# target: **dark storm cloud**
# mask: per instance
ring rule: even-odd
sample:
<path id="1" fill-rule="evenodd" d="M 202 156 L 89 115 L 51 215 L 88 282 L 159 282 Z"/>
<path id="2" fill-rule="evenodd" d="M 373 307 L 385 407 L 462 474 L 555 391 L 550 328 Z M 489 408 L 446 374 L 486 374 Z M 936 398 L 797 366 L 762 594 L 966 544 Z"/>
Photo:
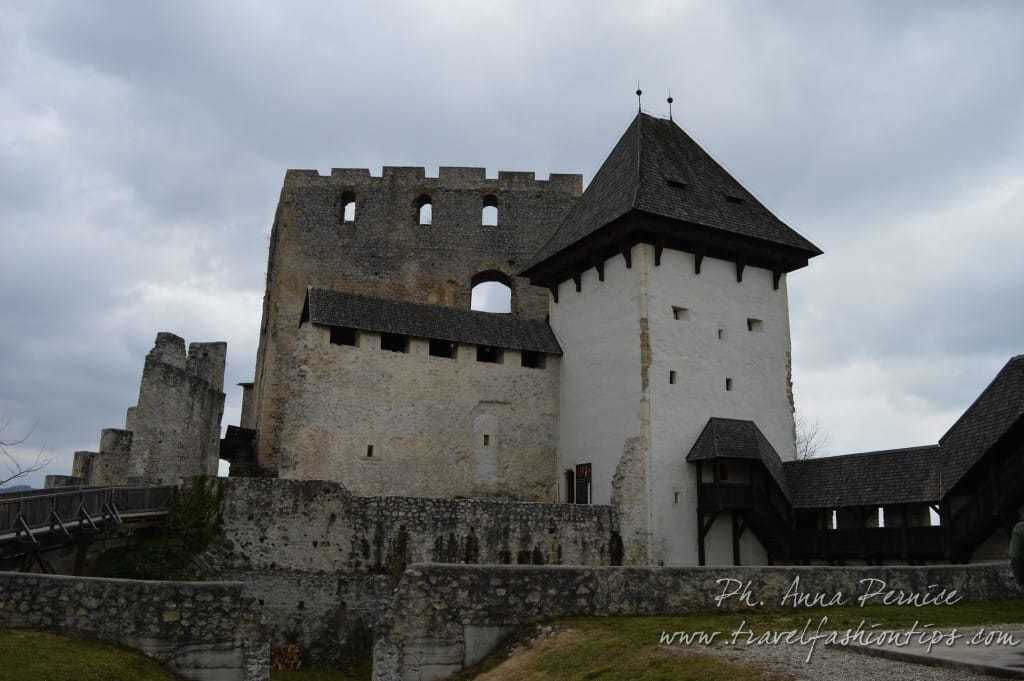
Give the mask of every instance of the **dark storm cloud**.
<path id="1" fill-rule="evenodd" d="M 0 305 L 0 409 L 20 425 L 40 421 L 34 440 L 47 442 L 57 457 L 52 472 L 68 472 L 71 450 L 96 447 L 100 427 L 117 427 L 136 396 L 143 358 L 158 330 L 172 330 L 188 339 L 229 341 L 228 385 L 252 378 L 269 232 L 285 169 L 409 165 L 478 165 L 496 171 L 582 172 L 589 179 L 635 112 L 634 84 L 641 79 L 645 110 L 664 115 L 669 87 L 675 98 L 675 118 L 781 218 L 827 251 L 809 269 L 790 276 L 795 382 L 800 408 L 830 431 L 835 451 L 934 441 L 1011 355 L 1022 351 L 1024 316 L 1018 310 L 1024 279 L 1016 260 L 1024 247 L 1024 81 L 1024 6 L 1017 3 L 757 3 L 747 2 L 633 3 L 308 3 L 46 2 L 6 6 L 0 28 Z M 237 422 L 238 393 L 229 387 L 225 421 Z"/>

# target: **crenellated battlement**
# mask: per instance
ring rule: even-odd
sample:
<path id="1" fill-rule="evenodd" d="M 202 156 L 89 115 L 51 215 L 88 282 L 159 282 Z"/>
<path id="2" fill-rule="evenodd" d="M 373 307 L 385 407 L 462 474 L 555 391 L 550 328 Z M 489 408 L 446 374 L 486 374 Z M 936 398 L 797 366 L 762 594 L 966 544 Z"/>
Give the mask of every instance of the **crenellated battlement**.
<path id="1" fill-rule="evenodd" d="M 284 187 L 332 186 L 347 190 L 391 191 L 397 188 L 415 188 L 454 192 L 462 191 L 498 193 L 509 191 L 547 191 L 578 196 L 582 191 L 582 175 L 553 173 L 545 180 L 537 179 L 535 172 L 499 171 L 497 179 L 487 179 L 485 167 L 455 167 L 441 166 L 436 177 L 428 176 L 423 166 L 383 166 L 380 175 L 373 175 L 369 169 L 343 168 L 333 168 L 329 175 L 322 175 L 316 170 L 296 169 L 287 171 Z"/>

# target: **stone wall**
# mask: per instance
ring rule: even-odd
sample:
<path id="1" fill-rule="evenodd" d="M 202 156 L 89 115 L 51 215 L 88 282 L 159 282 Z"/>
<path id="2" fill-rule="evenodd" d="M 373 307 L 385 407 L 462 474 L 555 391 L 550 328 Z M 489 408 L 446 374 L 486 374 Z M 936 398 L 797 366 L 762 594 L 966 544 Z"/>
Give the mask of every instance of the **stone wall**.
<path id="1" fill-rule="evenodd" d="M 502 280 L 512 288 L 512 314 L 541 318 L 547 311 L 547 291 L 514 276 L 556 228 L 583 190 L 580 175 L 551 175 L 548 180 L 537 180 L 532 173 L 499 173 L 498 179 L 486 179 L 483 168 L 441 168 L 437 178 L 426 177 L 423 168 L 384 167 L 381 177 L 374 177 L 365 169 L 334 169 L 330 176 L 321 176 L 315 171 L 291 170 L 285 178 L 272 231 L 254 391 L 260 465 L 273 472 L 278 469 L 280 413 L 291 394 L 288 373 L 301 311 L 308 285 L 383 297 L 469 308 L 472 285 L 484 279 Z M 418 225 L 417 207 L 428 196 L 432 206 L 431 225 Z M 497 226 L 482 225 L 482 207 L 487 203 L 497 204 Z M 354 200 L 354 220 L 345 221 L 344 205 Z"/>
<path id="2" fill-rule="evenodd" d="M 663 568 L 651 567 L 463 566 L 429 564 L 413 565 L 405 572 L 390 602 L 390 610 L 374 644 L 374 681 L 428 681 L 445 677 L 483 658 L 503 636 L 518 627 L 555 617 L 630 615 L 673 615 L 720 610 L 733 611 L 744 607 L 743 586 L 750 592 L 749 601 L 774 609 L 798 607 L 782 598 L 796 583 L 799 592 L 831 598 L 837 594 L 858 606 L 858 599 L 877 592 L 863 604 L 881 604 L 887 591 L 901 591 L 908 596 L 941 598 L 953 590 L 966 601 L 1001 600 L 1024 596 L 1014 580 L 1007 563 L 968 566 L 892 567 Z M 714 600 L 728 589 L 737 594 L 718 603 Z"/>
<path id="3" fill-rule="evenodd" d="M 187 678 L 202 681 L 264 681 L 269 679 L 268 646 L 263 636 L 259 608 L 243 584 L 235 583 L 195 582 L 162 582 L 88 578 L 0 572 L 0 627 L 41 629 L 76 637 L 99 639 L 137 649 Z"/>
<path id="4" fill-rule="evenodd" d="M 283 408 L 279 476 L 284 478 L 341 480 L 355 495 L 415 495 L 429 497 L 483 497 L 547 502 L 555 500 L 555 455 L 557 422 L 559 357 L 546 355 L 543 368 L 522 367 L 519 350 L 504 349 L 502 363 L 478 362 L 475 346 L 459 344 L 454 358 L 429 356 L 427 340 L 410 337 L 408 353 L 381 350 L 379 334 L 359 331 L 356 346 L 331 344 L 329 327 L 306 324 L 299 330 L 289 399 Z"/>
<path id="5" fill-rule="evenodd" d="M 274 644 L 297 643 L 312 661 L 336 657 L 342 647 L 368 648 L 391 593 L 407 564 L 424 561 L 453 563 L 609 565 L 621 560 L 617 517 L 612 507 L 540 504 L 471 499 L 454 500 L 405 497 L 359 497 L 350 494 L 342 485 L 330 482 L 240 478 L 227 480 L 218 536 L 199 562 L 203 573 L 214 579 L 245 581 L 264 607 L 269 637 Z"/>
<path id="6" fill-rule="evenodd" d="M 226 357 L 226 342 L 191 343 L 186 354 L 184 339 L 171 333 L 157 333 L 154 347 L 146 356 L 137 404 L 127 410 L 125 429 L 103 429 L 98 452 L 80 451 L 75 453 L 71 477 L 55 477 L 46 484 L 56 486 L 72 484 L 103 485 L 142 482 L 169 484 L 196 476 L 217 476 L 220 445 L 220 426 L 224 403 L 223 382 Z"/>

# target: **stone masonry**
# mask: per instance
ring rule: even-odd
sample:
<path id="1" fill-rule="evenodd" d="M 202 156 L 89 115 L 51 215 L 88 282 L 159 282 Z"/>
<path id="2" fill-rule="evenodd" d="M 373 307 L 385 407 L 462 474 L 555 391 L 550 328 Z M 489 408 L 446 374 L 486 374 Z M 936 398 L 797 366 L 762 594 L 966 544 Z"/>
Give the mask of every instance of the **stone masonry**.
<path id="1" fill-rule="evenodd" d="M 511 287 L 513 315 L 542 318 L 548 310 L 547 292 L 515 276 L 563 219 L 582 191 L 582 176 L 553 174 L 545 181 L 536 179 L 533 173 L 500 172 L 497 179 L 487 179 L 483 168 L 440 168 L 438 178 L 426 177 L 423 168 L 384 167 L 381 177 L 373 177 L 366 169 L 334 169 L 328 177 L 309 170 L 290 170 L 286 175 L 272 233 L 254 390 L 260 466 L 273 473 L 280 465 L 283 410 L 291 396 L 289 370 L 307 287 L 314 286 L 381 297 L 469 308 L 472 286 L 482 281 L 499 281 Z M 482 225 L 484 206 L 497 207 L 497 227 Z M 432 208 L 431 224 L 419 225 L 418 210 L 426 201 Z M 345 219 L 348 205 L 355 206 L 352 219 Z"/>
<path id="2" fill-rule="evenodd" d="M 186 678 L 198 681 L 266 681 L 269 677 L 269 648 L 263 636 L 258 604 L 242 584 L 209 582 L 163 582 L 9 573 L 0 573 L 0 627 L 41 629 L 75 637 L 94 638 L 138 649 Z"/>
<path id="3" fill-rule="evenodd" d="M 226 356 L 226 342 L 191 343 L 186 354 L 185 341 L 174 334 L 162 332 L 157 334 L 154 347 L 146 357 L 137 405 L 128 409 L 124 429 L 104 429 L 101 434 L 99 452 L 76 451 L 71 476 L 47 476 L 47 487 L 64 486 L 77 484 L 96 485 L 135 483 L 173 484 L 179 480 L 196 476 L 216 476 L 218 469 L 221 419 L 224 405 L 223 381 Z"/>
<path id="4" fill-rule="evenodd" d="M 806 607 L 808 602 L 783 598 L 794 586 L 809 599 L 820 593 L 826 600 L 838 595 L 856 607 L 859 598 L 866 598 L 864 605 L 882 604 L 887 592 L 922 598 L 962 597 L 964 601 L 1004 600 L 1023 596 L 1006 562 L 988 565 L 909 567 L 821 567 L 699 568 L 524 566 L 412 565 L 403 575 L 374 646 L 374 681 L 428 681 L 444 678 L 484 658 L 502 638 L 516 628 L 556 617 L 628 615 L 677 615 L 714 611 L 735 611 L 747 606 L 740 596 L 745 584 L 751 596 L 746 600 L 769 609 L 788 610 Z M 716 603 L 715 598 L 729 589 L 737 594 Z M 651 631 L 651 642 L 656 644 L 659 632 Z"/>
<path id="5" fill-rule="evenodd" d="M 298 644 L 312 661 L 336 658 L 342 647 L 368 649 L 395 585 L 408 563 L 424 561 L 458 564 L 541 564 L 611 565 L 622 560 L 616 511 L 610 507 L 505 502 L 477 499 L 444 499 L 401 497 L 357 497 L 335 482 L 250 479 L 227 480 L 218 537 L 198 562 L 207 578 L 245 581 L 263 605 L 269 638 L 274 645 Z"/>

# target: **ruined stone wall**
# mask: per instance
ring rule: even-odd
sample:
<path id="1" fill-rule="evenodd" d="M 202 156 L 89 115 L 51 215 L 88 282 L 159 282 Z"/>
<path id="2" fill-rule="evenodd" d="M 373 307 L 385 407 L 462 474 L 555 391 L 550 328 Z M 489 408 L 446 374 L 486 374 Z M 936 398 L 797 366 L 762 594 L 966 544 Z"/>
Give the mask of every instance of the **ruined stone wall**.
<path id="1" fill-rule="evenodd" d="M 244 585 L 236 583 L 190 582 L 164 582 L 74 577 L 17 573 L 0 573 L 0 627 L 41 629 L 76 637 L 93 638 L 135 648 L 189 679 L 228 681 L 266 681 L 269 677 L 268 646 L 263 635 L 259 607 Z"/>
<path id="2" fill-rule="evenodd" d="M 342 485 L 329 482 L 240 478 L 226 480 L 219 535 L 199 562 L 208 578 L 247 582 L 264 606 L 270 640 L 276 645 L 296 642 L 311 659 L 331 659 L 345 646 L 365 649 L 369 644 L 388 599 L 406 565 L 416 561 L 489 564 L 516 563 L 606 565 L 619 561 L 618 516 L 612 507 L 521 503 L 474 499 L 439 499 L 396 497 L 362 497 L 351 495 Z"/>
<path id="3" fill-rule="evenodd" d="M 854 606 L 864 596 L 866 606 L 881 603 L 884 592 L 898 591 L 921 598 L 953 590 L 966 601 L 1002 600 L 1024 596 L 1014 580 L 1007 562 L 986 565 L 930 567 L 821 567 L 703 568 L 413 565 L 405 573 L 392 598 L 386 622 L 374 644 L 374 681 L 427 681 L 446 677 L 483 658 L 512 629 L 555 617 L 627 615 L 677 615 L 713 611 L 733 611 L 745 606 L 739 595 L 749 581 L 749 602 L 778 610 L 805 607 L 782 599 L 798 577 L 797 591 L 811 596 L 822 593 L 827 600 L 838 594 Z M 715 602 L 728 588 L 738 595 Z M 653 643 L 660 632 L 650 632 Z"/>
<path id="4" fill-rule="evenodd" d="M 512 288 L 512 314 L 539 318 L 547 312 L 547 293 L 514 276 L 558 225 L 583 190 L 580 175 L 552 175 L 548 181 L 536 180 L 533 173 L 500 173 L 497 180 L 486 179 L 484 168 L 441 168 L 437 178 L 427 178 L 423 168 L 384 168 L 381 177 L 372 177 L 368 170 L 336 169 L 327 178 L 313 171 L 289 171 L 285 179 L 272 233 L 255 382 L 259 463 L 271 472 L 277 471 L 280 446 L 281 411 L 291 391 L 287 375 L 306 289 L 309 285 L 376 296 L 469 308 L 471 288 L 480 273 L 505 280 Z M 418 225 L 418 203 L 428 196 L 432 206 L 431 225 Z M 497 226 L 482 226 L 482 206 L 494 202 L 498 213 Z M 354 199 L 355 219 L 345 222 L 344 204 Z"/>
<path id="5" fill-rule="evenodd" d="M 224 405 L 223 380 L 226 357 L 226 343 L 191 343 L 186 354 L 184 339 L 173 334 L 162 332 L 157 334 L 154 347 L 146 357 L 137 404 L 127 410 L 125 429 L 103 429 L 98 452 L 79 451 L 75 453 L 71 477 L 61 482 L 67 484 L 105 485 L 138 482 L 169 483 L 196 476 L 217 476 L 220 445 L 220 426 Z"/>
<path id="6" fill-rule="evenodd" d="M 330 344 L 330 328 L 305 323 L 299 331 L 281 437 L 280 478 L 338 480 L 356 495 L 409 495 L 429 497 L 485 497 L 544 502 L 555 501 L 555 459 L 558 399 L 559 358 L 547 355 L 542 368 L 521 367 L 520 351 L 504 349 L 502 364 L 476 361 L 476 346 L 459 344 L 454 358 L 429 356 L 427 340 L 411 338 L 407 353 L 381 350 L 379 334 L 359 331 L 356 346 Z"/>

